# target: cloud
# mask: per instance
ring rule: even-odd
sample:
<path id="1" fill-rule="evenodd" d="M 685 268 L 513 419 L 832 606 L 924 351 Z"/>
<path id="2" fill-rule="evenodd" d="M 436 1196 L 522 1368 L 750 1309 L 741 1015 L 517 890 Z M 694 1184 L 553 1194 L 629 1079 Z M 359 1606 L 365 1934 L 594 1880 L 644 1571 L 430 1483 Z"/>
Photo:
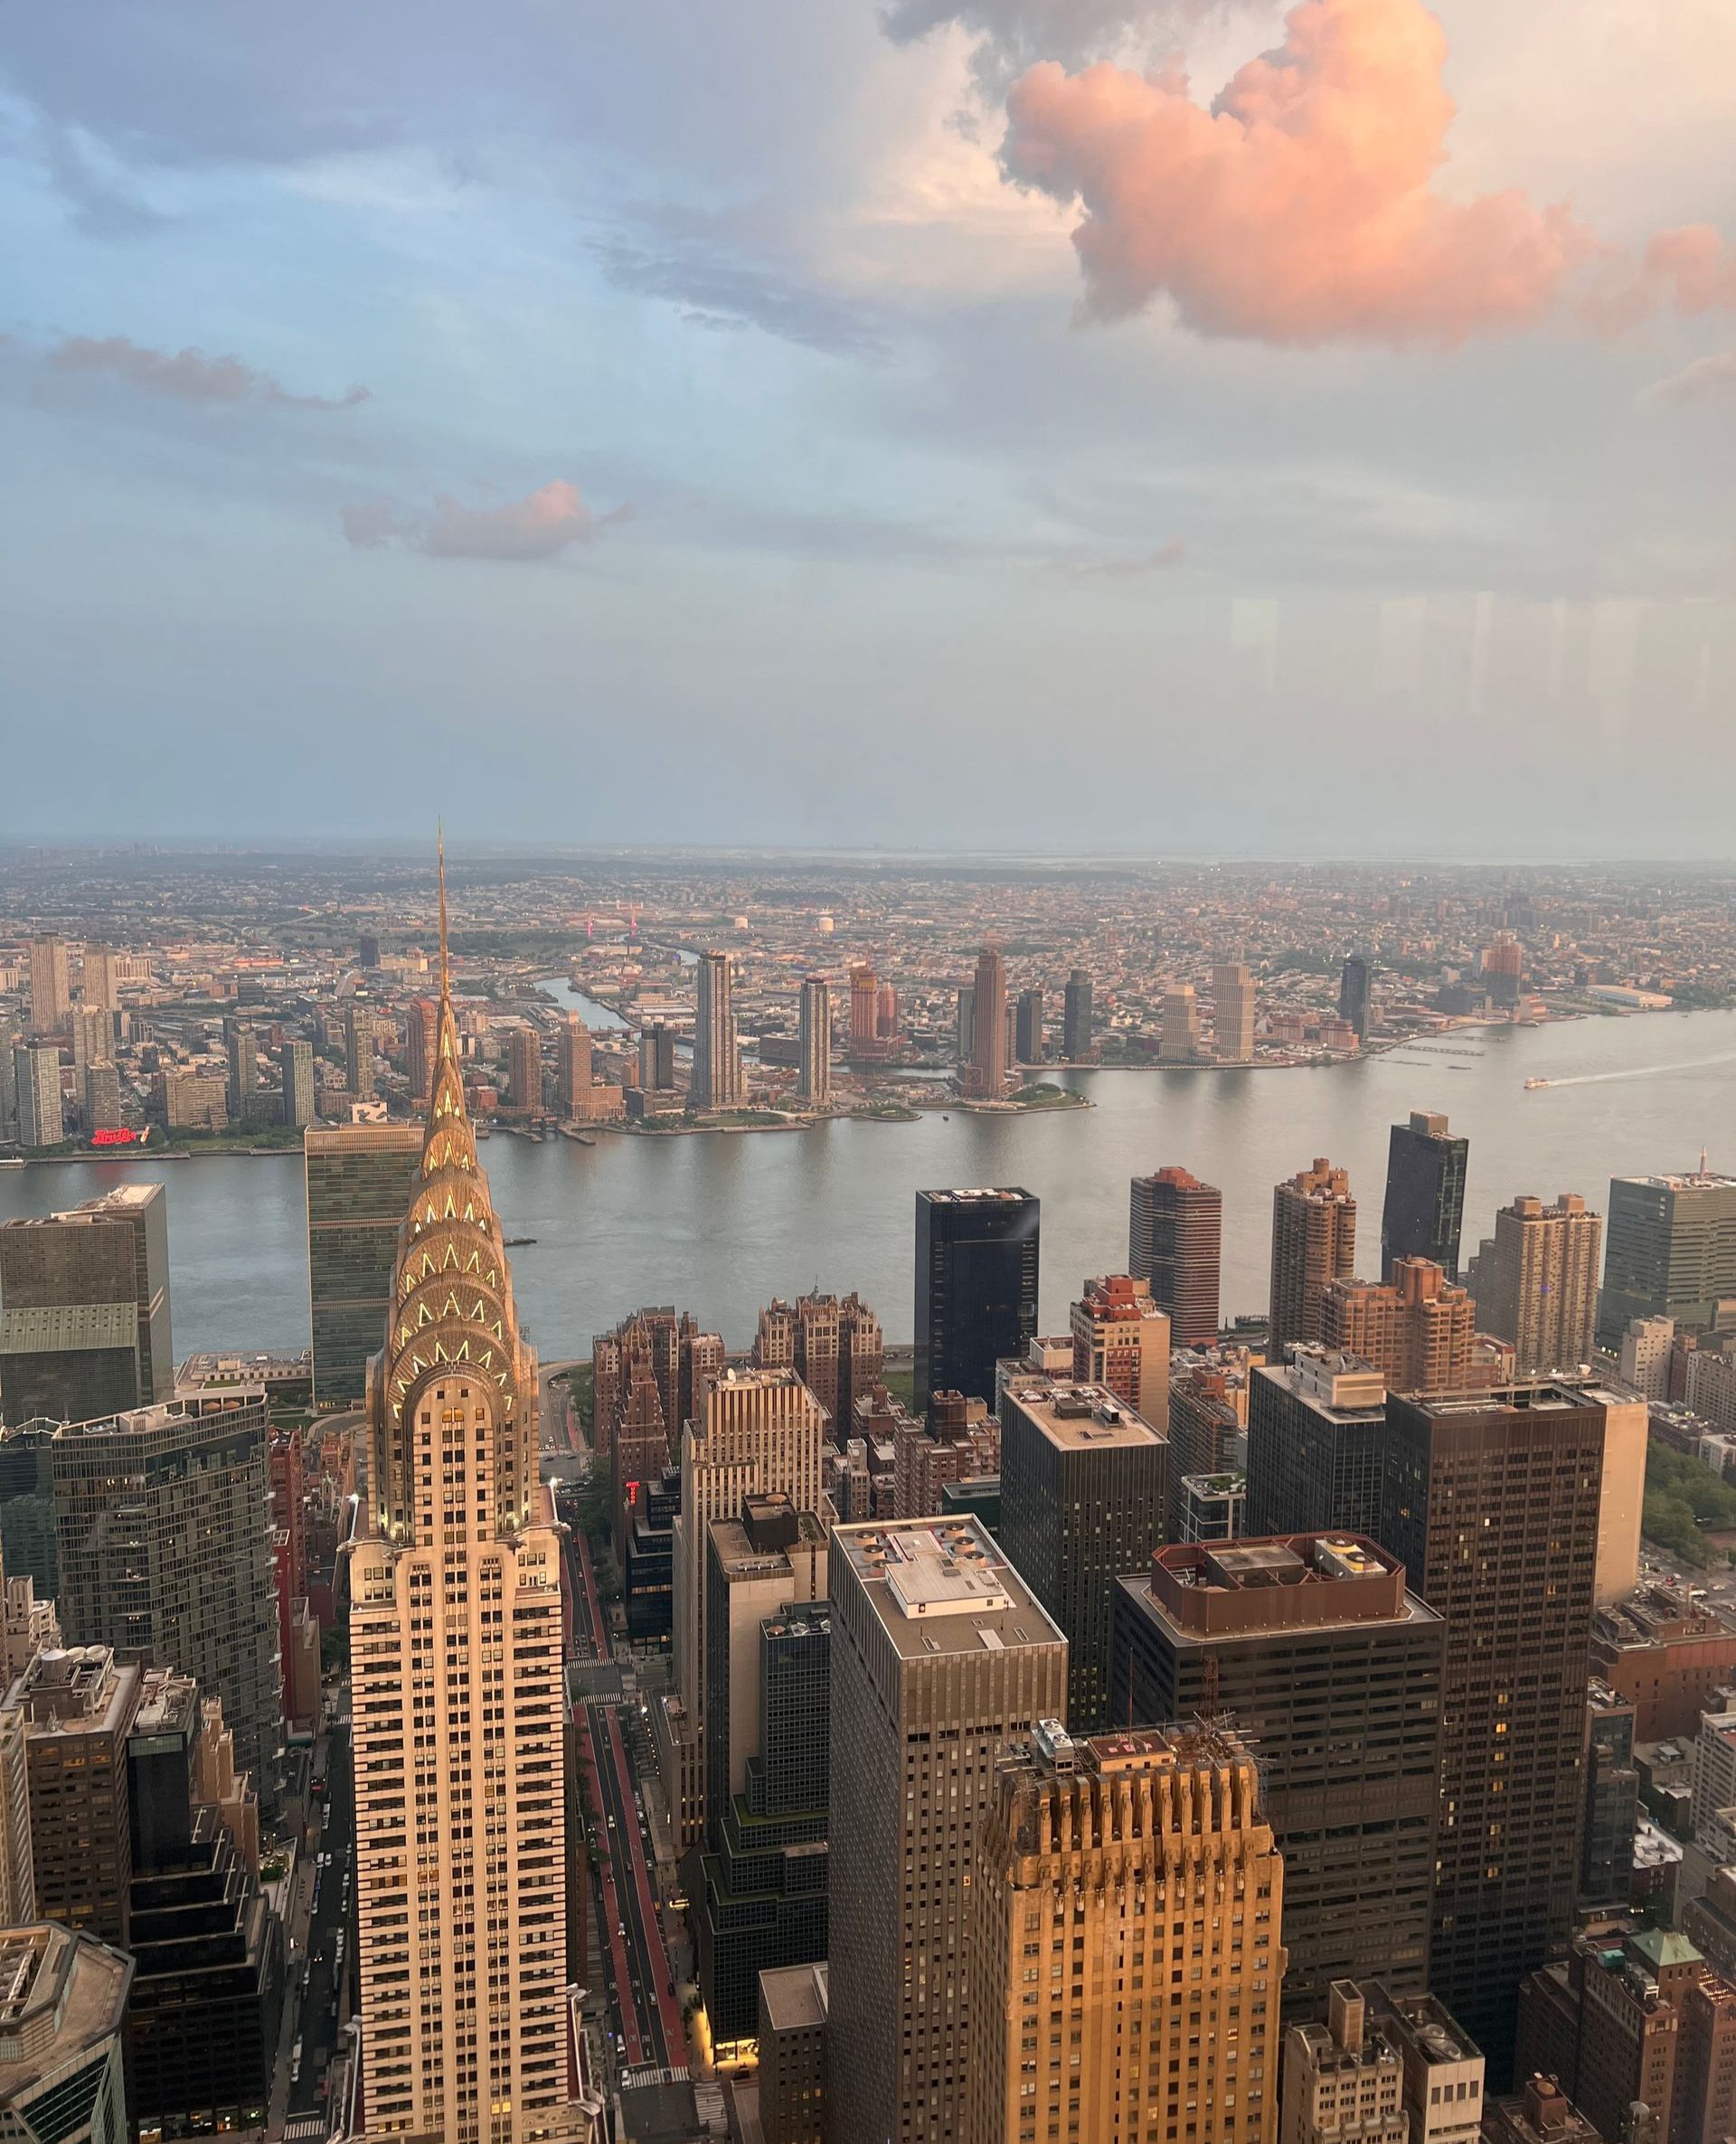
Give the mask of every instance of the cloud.
<path id="1" fill-rule="evenodd" d="M 1102 63 L 1071 75 L 1051 61 L 1032 68 L 1011 90 L 1005 164 L 1013 177 L 1061 199 L 1082 198 L 1087 214 L 1073 234 L 1088 287 L 1087 311 L 1104 318 L 1131 314 L 1165 292 L 1187 324 L 1203 332 L 1307 345 L 1339 338 L 1449 345 L 1533 324 L 1556 303 L 1569 278 L 1599 250 L 1563 206 L 1541 208 L 1511 190 L 1455 203 L 1433 190 L 1455 108 L 1442 83 L 1445 32 L 1419 0 L 1305 0 L 1288 14 L 1284 45 L 1243 65 L 1211 109 L 1194 100 L 1179 71 L 1144 75 Z"/>
<path id="2" fill-rule="evenodd" d="M 590 542 L 600 528 L 629 517 L 631 509 L 624 506 L 601 516 L 593 514 L 571 482 L 554 478 L 523 498 L 495 507 L 467 507 L 448 496 L 439 496 L 427 514 L 405 516 L 381 502 L 353 504 L 342 509 L 343 534 L 354 549 L 380 549 L 393 542 L 432 557 L 484 559 L 524 562 L 552 559 L 575 543 Z"/>
<path id="3" fill-rule="evenodd" d="M 992 75 L 998 67 L 1021 67 L 1041 57 L 1076 60 L 1104 55 L 1126 44 L 1138 32 L 1172 38 L 1183 28 L 1213 12 L 1225 0 L 891 0 L 882 12 L 882 26 L 895 43 L 911 43 L 940 28 L 957 25 L 978 42 L 978 71 Z"/>
<path id="4" fill-rule="evenodd" d="M 1068 562 L 1065 570 L 1080 577 L 1136 578 L 1176 568 L 1186 559 L 1186 543 L 1179 537 L 1173 537 L 1153 549 L 1124 557 L 1086 558 Z"/>
<path id="5" fill-rule="evenodd" d="M 1676 373 L 1650 385 L 1640 398 L 1645 403 L 1672 407 L 1723 397 L 1736 397 L 1736 348 L 1705 355 Z"/>
<path id="6" fill-rule="evenodd" d="M 45 364 L 57 373 L 105 374 L 123 381 L 145 392 L 165 395 L 194 404 L 231 406 L 251 403 L 313 411 L 332 411 L 352 407 L 371 400 L 371 390 L 357 384 L 337 399 L 292 393 L 269 374 L 255 370 L 233 355 L 211 356 L 193 346 L 172 354 L 140 345 L 123 336 L 103 337 L 71 336 L 46 353 Z"/>
<path id="7" fill-rule="evenodd" d="M 885 343 L 858 307 L 769 269 L 722 258 L 702 242 L 651 250 L 612 240 L 599 243 L 594 250 L 609 279 L 617 288 L 675 303 L 690 324 L 712 329 L 753 326 L 766 334 L 829 354 L 878 357 L 885 354 Z"/>

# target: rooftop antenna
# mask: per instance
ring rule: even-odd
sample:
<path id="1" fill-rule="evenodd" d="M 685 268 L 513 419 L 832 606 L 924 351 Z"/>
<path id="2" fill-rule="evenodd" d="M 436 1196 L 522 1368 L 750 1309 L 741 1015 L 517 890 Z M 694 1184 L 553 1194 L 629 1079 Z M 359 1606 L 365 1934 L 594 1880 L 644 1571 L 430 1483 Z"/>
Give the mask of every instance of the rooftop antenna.
<path id="1" fill-rule="evenodd" d="M 443 837 L 443 822 L 437 821 L 437 837 L 439 898 L 439 927 L 441 997 L 443 1001 L 449 997 L 449 976 L 447 899 Z"/>

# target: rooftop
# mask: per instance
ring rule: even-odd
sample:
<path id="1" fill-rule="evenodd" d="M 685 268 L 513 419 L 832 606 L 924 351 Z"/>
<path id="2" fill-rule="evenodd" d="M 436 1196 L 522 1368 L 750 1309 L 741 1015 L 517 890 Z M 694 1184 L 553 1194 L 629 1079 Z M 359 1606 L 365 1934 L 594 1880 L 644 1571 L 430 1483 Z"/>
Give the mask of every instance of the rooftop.
<path id="1" fill-rule="evenodd" d="M 1615 1177 L 1612 1182 L 1674 1192 L 1687 1190 L 1736 1190 L 1736 1177 L 1703 1169 L 1697 1172 L 1627 1176 Z"/>
<path id="2" fill-rule="evenodd" d="M 1020 1187 L 998 1187 L 995 1188 L 957 1188 L 919 1191 L 918 1197 L 932 1204 L 946 1205 L 1013 1205 L 1026 1202 L 1034 1202 L 1034 1195 Z"/>
<path id="3" fill-rule="evenodd" d="M 132 1960 L 91 1937 L 77 1934 L 57 1923 L 39 1922 L 0 1931 L 0 2108 L 30 2081 L 14 2073 L 22 2068 L 37 2076 L 56 2058 L 69 2056 L 121 2029 L 133 1970 Z"/>
<path id="4" fill-rule="evenodd" d="M 974 1650 L 1001 1651 L 1014 1647 L 1062 1645 L 1064 1638 L 974 1513 L 953 1519 L 876 1522 L 837 1527 L 833 1536 L 833 1554 L 844 1556 L 902 1658 Z"/>
<path id="5" fill-rule="evenodd" d="M 767 2021 L 774 2031 L 782 2032 L 823 2026 L 826 2021 L 829 2005 L 829 1966 L 825 1962 L 764 1969 L 760 1976 L 761 2003 Z"/>
<path id="6" fill-rule="evenodd" d="M 1162 1621 L 1176 1643 L 1382 1622 L 1437 1622 L 1436 1612 L 1405 1589 L 1403 1565 L 1373 1542 L 1354 1534 L 1335 1532 L 1228 1542 L 1165 1545 L 1154 1554 L 1149 1581 L 1126 1576 L 1118 1585 L 1140 1603 L 1141 1611 Z"/>
<path id="7" fill-rule="evenodd" d="M 1163 1445 L 1166 1440 L 1163 1434 L 1112 1392 L 1093 1384 L 1058 1381 L 1041 1372 L 1018 1374 L 1005 1380 L 1005 1394 L 1057 1450 L 1069 1450 Z"/>
<path id="8" fill-rule="evenodd" d="M 1311 1345 L 1296 1346 L 1288 1365 L 1269 1366 L 1252 1374 L 1278 1382 L 1317 1412 L 1337 1421 L 1364 1420 L 1383 1414 L 1386 1394 L 1385 1378 L 1377 1368 L 1355 1355 Z"/>

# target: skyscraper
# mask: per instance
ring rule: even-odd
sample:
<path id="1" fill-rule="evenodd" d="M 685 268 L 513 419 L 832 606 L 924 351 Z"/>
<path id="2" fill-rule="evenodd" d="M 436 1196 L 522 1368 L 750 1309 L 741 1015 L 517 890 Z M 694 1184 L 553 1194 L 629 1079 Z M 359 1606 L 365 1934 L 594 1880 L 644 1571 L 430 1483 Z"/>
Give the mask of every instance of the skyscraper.
<path id="1" fill-rule="evenodd" d="M 121 1947 L 127 1942 L 132 1867 L 132 1840 L 126 1745 L 141 1695 L 143 1669 L 117 1662 L 112 1646 L 90 1644 L 38 1653 L 7 1694 L 6 1708 L 22 1715 L 27 1771 L 35 1911 L 46 1918 Z"/>
<path id="2" fill-rule="evenodd" d="M 831 1836 L 840 1849 L 829 1856 L 831 1951 L 827 2124 L 832 2144 L 946 2144 L 963 2136 L 976 2091 L 970 2067 L 972 2007 L 977 1986 L 971 1898 L 1000 1746 L 1063 1713 L 1067 1642 L 977 1518 L 840 1525 L 831 1542 Z"/>
<path id="3" fill-rule="evenodd" d="M 1450 1282 L 1458 1281 L 1468 1139 L 1449 1134 L 1446 1115 L 1413 1110 L 1407 1124 L 1392 1126 L 1382 1229 L 1382 1278 L 1390 1278 L 1396 1260 L 1406 1257 L 1423 1257 L 1440 1266 Z"/>
<path id="4" fill-rule="evenodd" d="M 1563 1193 L 1551 1207 L 1533 1196 L 1520 1196 L 1496 1213 L 1493 1253 L 1484 1252 L 1476 1302 L 1481 1328 L 1514 1344 L 1514 1369 L 1519 1375 L 1569 1369 L 1589 1362 L 1594 1343 L 1603 1222 L 1577 1194 Z"/>
<path id="5" fill-rule="evenodd" d="M 1132 1178 L 1129 1235 L 1129 1272 L 1149 1282 L 1153 1303 L 1170 1316 L 1172 1342 L 1176 1346 L 1209 1346 L 1216 1337 L 1219 1320 L 1222 1194 L 1217 1187 L 1202 1183 L 1184 1168 L 1166 1166 L 1149 1176 Z"/>
<path id="6" fill-rule="evenodd" d="M 1101 1385 L 1140 1415 L 1163 1435 L 1167 1433 L 1171 1330 L 1169 1318 L 1151 1301 L 1148 1283 L 1126 1273 L 1088 1280 L 1080 1299 L 1071 1306 L 1070 1323 L 1074 1349 L 1073 1375 L 1077 1381 Z"/>
<path id="7" fill-rule="evenodd" d="M 1665 1316 L 1687 1332 L 1703 1333 L 1713 1327 L 1722 1305 L 1736 1302 L 1736 1177 L 1703 1170 L 1699 1172 L 1611 1179 L 1605 1268 L 1598 1317 L 1599 1344 L 1614 1353 L 1630 1318 Z"/>
<path id="8" fill-rule="evenodd" d="M 1357 1983 L 1340 1979 L 1330 1986 L 1326 2023 L 1291 2024 L 1284 2038 L 1282 2109 L 1278 2144 L 1409 2144 L 1410 2126 L 1403 2106 L 1403 2061 L 1398 2046 L 1368 2015 L 1367 2000 Z"/>
<path id="9" fill-rule="evenodd" d="M 427 1103 L 438 1054 L 438 1007 L 432 999 L 422 997 L 412 1000 L 406 1011 L 406 1070 L 411 1102 Z"/>
<path id="10" fill-rule="evenodd" d="M 1381 1371 L 1390 1389 L 1445 1392 L 1461 1388 L 1469 1381 L 1477 1308 L 1466 1289 L 1448 1283 L 1440 1267 L 1421 1256 L 1395 1260 L 1387 1284 L 1336 1279 L 1326 1289 L 1322 1338 L 1326 1347 L 1359 1357 Z"/>
<path id="11" fill-rule="evenodd" d="M 914 1400 L 918 1412 L 928 1412 L 937 1390 L 993 1400 L 997 1360 L 1023 1356 L 1036 1329 L 1041 1203 L 1023 1188 L 918 1191 L 916 1202 Z"/>
<path id="12" fill-rule="evenodd" d="M 1201 1053 L 1201 1026 L 1197 994 L 1192 983 L 1171 983 L 1165 991 L 1163 1003 L 1159 1053 L 1162 1062 L 1190 1063 L 1197 1061 Z"/>
<path id="13" fill-rule="evenodd" d="M 1285 1868 L 1260 1802 L 1260 1777 L 1251 1751 L 1216 1724 L 1153 1728 L 1082 1741 L 1052 1721 L 1041 1723 L 996 1763 L 993 1802 L 983 1823 L 970 1916 L 974 1960 L 966 2136 L 971 2144 L 1030 2144 L 1039 2135 L 1103 2144 L 1163 2137 L 1187 2123 L 1213 2144 L 1270 2144 L 1276 2134 L 1278 1994 L 1284 1973 Z"/>
<path id="14" fill-rule="evenodd" d="M 850 1053 L 853 1059 L 872 1059 L 879 1054 L 878 978 L 874 969 L 866 964 L 858 964 L 850 970 Z"/>
<path id="15" fill-rule="evenodd" d="M 1344 961 L 1341 974 L 1339 998 L 1339 1015 L 1354 1027 L 1360 1042 L 1366 1042 L 1369 1031 L 1373 965 L 1363 955 L 1352 954 Z"/>
<path id="16" fill-rule="evenodd" d="M 0 1410 L 14 1424 L 38 1416 L 77 1421 L 169 1398 L 174 1379 L 166 1198 L 161 1184 L 124 1185 L 65 1213 L 14 1220 L 0 1226 Z"/>
<path id="17" fill-rule="evenodd" d="M 1333 1979 L 1373 1976 L 1417 1992 L 1430 1982 L 1429 1954 L 1439 1801 L 1442 1618 L 1409 1590 L 1399 1560 L 1367 1539 L 1335 1532 L 1160 1548 L 1145 1576 L 1123 1576 L 1116 1584 L 1111 1709 L 1117 1723 L 1228 1718 L 1260 1754 L 1266 1810 L 1286 1867 L 1287 2017 L 1324 2017 Z"/>
<path id="18" fill-rule="evenodd" d="M 514 1110 L 527 1117 L 540 1116 L 543 1107 L 542 1073 L 540 1036 L 535 1029 L 521 1025 L 511 1030 L 508 1049 L 509 1089 Z"/>
<path id="19" fill-rule="evenodd" d="M 1296 1347 L 1289 1360 L 1253 1371 L 1250 1376 L 1248 1426 L 1248 1532 L 1256 1535 L 1342 1530 L 1378 1538 L 1382 1519 L 1386 1387 L 1382 1374 L 1367 1365 L 1317 1346 Z"/>
<path id="20" fill-rule="evenodd" d="M 832 1089 L 831 1053 L 831 1009 L 829 983 L 822 977 L 809 977 L 801 985 L 798 1022 L 798 1099 L 811 1106 L 823 1106 L 830 1100 Z M 852 982 L 853 1046 L 857 996 L 854 973 Z"/>
<path id="21" fill-rule="evenodd" d="M 1482 951 L 1481 968 L 1492 1001 L 1496 1006 L 1509 1010 L 1518 1004 L 1524 989 L 1524 961 L 1523 948 L 1511 934 L 1504 931 L 1497 933 L 1493 942 Z"/>
<path id="22" fill-rule="evenodd" d="M 1085 1063 L 1094 1056 L 1092 985 L 1088 972 L 1080 967 L 1071 969 L 1065 987 L 1063 1004 L 1062 1057 L 1070 1063 Z"/>
<path id="23" fill-rule="evenodd" d="M 1004 963 L 1000 952 L 990 945 L 981 950 L 976 968 L 973 998 L 973 1041 L 970 1064 L 965 1081 L 967 1092 L 979 1099 L 1000 1100 L 1006 1086 L 1006 995 Z"/>
<path id="24" fill-rule="evenodd" d="M 15 1046 L 13 1053 L 19 1143 L 29 1149 L 58 1145 L 65 1136 L 59 1047 L 53 1043 Z"/>
<path id="25" fill-rule="evenodd" d="M 321 1409 L 356 1407 L 365 1395 L 368 1358 L 378 1349 L 392 1299 L 392 1280 L 401 1224 L 423 1141 L 414 1125 L 349 1125 L 307 1129 L 304 1144 L 315 1403 Z"/>
<path id="26" fill-rule="evenodd" d="M 1316 1342 L 1323 1338 L 1325 1292 L 1332 1280 L 1350 1277 L 1354 1271 L 1356 1207 L 1346 1172 L 1320 1157 L 1310 1168 L 1275 1188 L 1268 1360 L 1280 1364 L 1289 1345 L 1301 1341 Z"/>
<path id="27" fill-rule="evenodd" d="M 1516 1985 L 1566 1946 L 1577 1893 L 1581 1755 L 1605 1466 L 1605 1406 L 1589 1392 L 1548 1383 L 1474 1396 L 1390 1398 L 1382 1540 L 1405 1563 L 1415 1589 L 1446 1620 L 1439 1786 L 1441 1819 L 1429 1983 L 1482 2046 L 1495 2079 L 1505 2082 L 1513 2055 Z"/>
<path id="28" fill-rule="evenodd" d="M 739 1107 L 744 1095 L 737 1026 L 731 1006 L 731 956 L 720 950 L 701 954 L 697 972 L 697 1003 L 690 1101 L 695 1111 L 719 1111 Z"/>
<path id="29" fill-rule="evenodd" d="M 81 966 L 83 1003 L 88 1007 L 113 1015 L 120 1009 L 114 949 L 107 944 L 90 942 L 84 948 Z"/>
<path id="30" fill-rule="evenodd" d="M 118 1070 L 112 1062 L 94 1061 L 86 1066 L 82 1081 L 81 1109 L 83 1129 L 88 1137 L 100 1131 L 122 1129 L 123 1121 Z"/>
<path id="31" fill-rule="evenodd" d="M 293 1038 L 284 1041 L 278 1055 L 282 1097 L 282 1121 L 288 1127 L 305 1129 L 312 1125 L 315 1116 L 315 1086 L 313 1048 L 308 1042 Z"/>
<path id="32" fill-rule="evenodd" d="M 1009 1375 L 999 1397 L 1001 1516 L 996 1535 L 1002 1547 L 1069 1640 L 1067 1717 L 1080 1733 L 1102 1731 L 1110 1724 L 1111 1620 L 1115 1582 L 1121 1573 L 1143 1568 L 1164 1538 L 1167 1502 L 1166 1441 L 1160 1431 L 1116 1393 L 1091 1383 L 1058 1383 L 1040 1372 Z"/>
<path id="33" fill-rule="evenodd" d="M 567 1012 L 557 1030 L 554 1112 L 561 1119 L 582 1120 L 590 1115 L 593 1072 L 590 1032 L 576 1012 Z"/>
<path id="34" fill-rule="evenodd" d="M 438 2136 L 451 2144 L 518 2144 L 584 2133 L 581 2116 L 570 2105 L 561 1548 L 547 1488 L 538 1481 L 536 1355 L 519 1330 L 509 1269 L 467 1110 L 448 981 L 442 871 L 439 1057 L 422 1154 L 389 1289 L 391 1313 L 368 1381 L 368 1490 L 349 1563 L 351 1676 L 354 1714 L 359 2011 L 369 2133 Z"/>
<path id="35" fill-rule="evenodd" d="M 50 1447 L 58 1572 L 56 1606 L 70 1645 L 110 1645 L 124 1658 L 192 1674 L 205 1692 L 222 1698 L 241 1766 L 251 1773 L 263 1808 L 276 1806 L 275 1757 L 281 1717 L 281 1678 L 269 1504 L 269 1427 L 263 1388 L 238 1386 L 218 1399 L 184 1398 L 60 1428 Z"/>
<path id="36" fill-rule="evenodd" d="M 65 940 L 52 933 L 32 939 L 29 949 L 29 1023 L 32 1032 L 39 1035 L 56 1035 L 64 1030 L 71 1006 L 69 949 Z"/>
<path id="37" fill-rule="evenodd" d="M 375 1091 L 375 1022 L 372 1008 L 351 998 L 344 1008 L 344 1031 L 347 1091 L 356 1100 L 372 1100 Z"/>
<path id="38" fill-rule="evenodd" d="M 20 2139 L 54 2137 L 68 2144 L 126 2144 L 130 2135 L 124 2059 L 127 2000 L 134 1970 L 130 1958 L 89 1936 L 43 1920 L 0 1931 L 0 1981 L 7 1990 L 0 2013 L 6 2035 L 0 2051 L 0 2121 Z M 77 2116 L 76 2125 L 68 2125 L 69 2109 Z"/>
<path id="39" fill-rule="evenodd" d="M 1015 1062 L 1024 1065 L 1035 1065 L 1043 1061 L 1044 1047 L 1044 1003 L 1043 990 L 1036 987 L 1021 991 L 1016 1005 L 1015 1027 Z"/>
<path id="40" fill-rule="evenodd" d="M 1250 969 L 1243 962 L 1216 964 L 1212 970 L 1214 1035 L 1213 1054 L 1222 1063 L 1247 1063 L 1253 1060 L 1257 993 Z"/>
<path id="41" fill-rule="evenodd" d="M 231 1117 L 239 1123 L 259 1115 L 257 1099 L 259 1091 L 258 1034 L 250 1022 L 239 1021 L 229 1023 L 226 1047 L 228 1062 L 228 1107 Z"/>

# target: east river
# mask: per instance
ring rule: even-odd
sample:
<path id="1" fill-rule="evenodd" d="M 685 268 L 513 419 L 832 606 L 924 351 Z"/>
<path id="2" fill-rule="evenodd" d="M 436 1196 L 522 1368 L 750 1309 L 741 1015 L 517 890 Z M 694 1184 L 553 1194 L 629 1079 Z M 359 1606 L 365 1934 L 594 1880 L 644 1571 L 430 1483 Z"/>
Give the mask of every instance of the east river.
<path id="1" fill-rule="evenodd" d="M 1492 1230 L 1494 1209 L 1519 1192 L 1581 1191 L 1601 1210 L 1610 1175 L 1693 1168 L 1705 1146 L 1713 1166 L 1736 1171 L 1736 1011 L 1589 1020 L 1462 1034 L 1341 1067 L 1231 1072 L 1092 1072 L 1061 1074 L 1096 1106 L 1038 1115 L 923 1114 L 917 1123 L 831 1122 L 807 1131 L 670 1136 L 599 1135 L 594 1147 L 496 1134 L 480 1149 L 506 1233 L 537 1239 L 512 1254 L 521 1313 L 545 1358 L 588 1353 L 590 1336 L 643 1302 L 675 1302 L 743 1346 L 761 1301 L 813 1289 L 857 1289 L 879 1310 L 891 1340 L 912 1335 L 913 1195 L 918 1187 L 1022 1185 L 1042 1197 L 1042 1323 L 1061 1327 L 1082 1278 L 1125 1263 L 1129 1176 L 1170 1162 L 1184 1164 L 1224 1191 L 1223 1315 L 1265 1307 L 1272 1185 L 1322 1154 L 1349 1169 L 1359 1204 L 1360 1270 L 1376 1269 L 1388 1125 L 1414 1109 L 1441 1110 L 1470 1140 L 1465 1254 Z M 0 1171 L 0 1219 L 65 1207 L 118 1183 L 153 1177 L 169 1185 L 175 1349 L 305 1346 L 308 1323 L 302 1160 L 290 1155 L 118 1163 L 38 1163 Z M 1585 1082 L 1526 1091 L 1527 1075 Z"/>

